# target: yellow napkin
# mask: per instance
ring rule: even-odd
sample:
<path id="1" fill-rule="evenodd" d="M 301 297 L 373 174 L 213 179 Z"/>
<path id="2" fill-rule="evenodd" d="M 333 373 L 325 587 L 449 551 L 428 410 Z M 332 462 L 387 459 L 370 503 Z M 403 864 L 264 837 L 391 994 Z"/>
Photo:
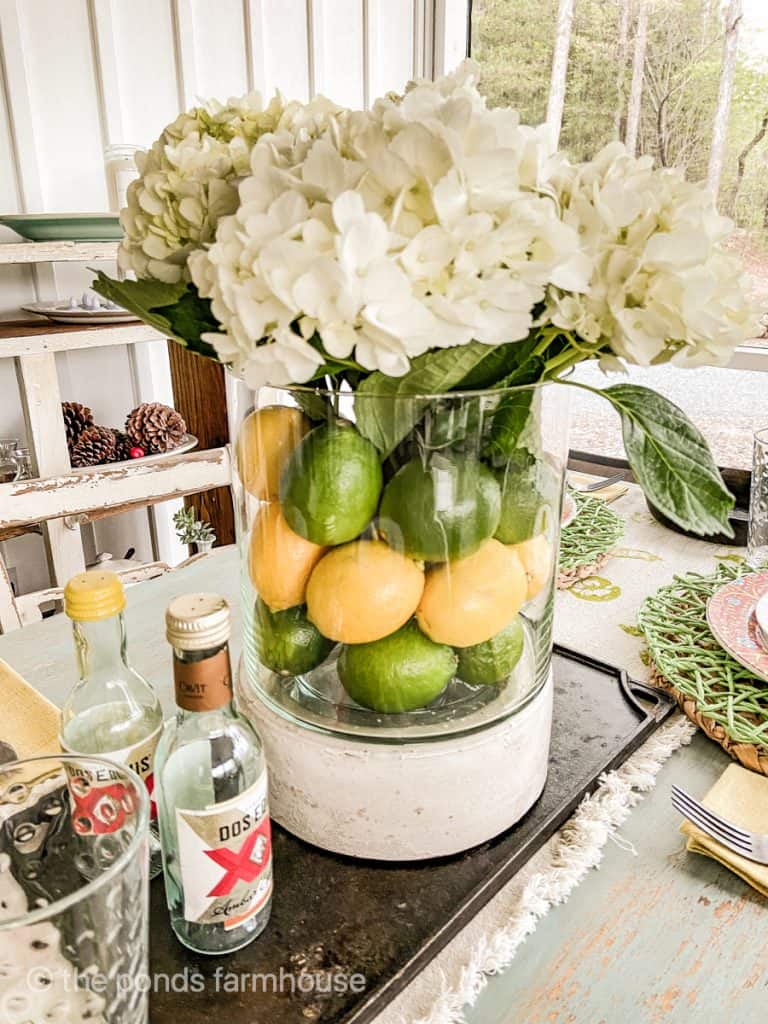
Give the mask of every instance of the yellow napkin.
<path id="1" fill-rule="evenodd" d="M 734 764 L 729 766 L 702 801 L 705 806 L 737 825 L 759 834 L 768 835 L 768 778 Z M 768 896 L 768 865 L 762 865 L 736 854 L 686 820 L 679 829 L 688 838 L 687 850 L 711 857 L 738 875 L 764 896 Z"/>
<path id="2" fill-rule="evenodd" d="M 0 701 L 2 705 L 2 714 L 0 718 L 0 739 L 11 745 L 20 758 L 60 752 L 58 739 L 60 714 L 57 707 L 40 694 L 6 663 L 0 659 Z"/>
<path id="3" fill-rule="evenodd" d="M 627 492 L 629 488 L 628 484 L 624 482 L 618 482 L 596 491 L 589 492 L 590 496 L 599 498 L 607 504 L 611 503 L 616 500 Z M 600 477 L 580 472 L 568 472 L 568 479 L 578 486 L 582 487 L 596 482 Z"/>

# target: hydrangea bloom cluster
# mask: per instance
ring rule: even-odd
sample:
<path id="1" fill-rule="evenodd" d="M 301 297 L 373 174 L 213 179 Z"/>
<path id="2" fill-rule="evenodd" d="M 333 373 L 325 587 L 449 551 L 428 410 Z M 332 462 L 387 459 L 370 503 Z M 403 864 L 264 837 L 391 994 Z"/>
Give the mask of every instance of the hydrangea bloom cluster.
<path id="1" fill-rule="evenodd" d="M 684 366 L 724 362 L 755 325 L 738 261 L 721 245 L 733 225 L 718 214 L 704 186 L 687 183 L 678 171 L 654 168 L 649 157 L 632 158 L 615 142 L 589 162 L 573 165 L 548 147 L 546 129 L 523 126 L 512 109 L 488 109 L 477 87 L 476 66 L 466 61 L 452 76 L 410 84 L 403 96 L 386 95 L 367 112 L 342 109 L 321 96 L 304 105 L 275 98 L 265 109 L 256 95 L 197 108 L 179 117 L 140 160 L 141 178 L 130 187 L 120 264 L 138 275 L 172 283 L 189 278 L 210 304 L 222 331 L 203 335 L 223 362 L 253 387 L 307 382 L 329 361 L 398 376 L 407 372 L 413 358 L 429 350 L 480 342 L 492 346 L 520 341 L 533 329 L 553 325 L 574 337 L 573 362 L 596 353 L 606 366 L 672 361 Z"/>
<path id="2" fill-rule="evenodd" d="M 472 64 L 436 83 L 415 83 L 402 98 L 380 99 L 370 113 L 339 112 L 305 129 L 263 137 L 252 150 L 250 175 L 239 184 L 239 209 L 220 220 L 214 244 L 190 257 L 190 273 L 201 294 L 212 299 L 212 310 L 224 333 L 204 336 L 251 387 L 308 381 L 329 356 L 397 377 L 408 370 L 411 359 L 432 348 L 464 345 L 473 340 L 492 345 L 522 340 L 533 326 L 534 308 L 544 300 L 548 285 L 577 291 L 587 287 L 589 263 L 580 250 L 578 230 L 560 218 L 552 178 L 562 163 L 548 153 L 544 132 L 522 126 L 512 110 L 488 110 L 476 86 Z"/>
<path id="3" fill-rule="evenodd" d="M 278 95 L 264 108 L 259 94 L 253 93 L 221 105 L 213 101 L 184 113 L 165 129 L 149 151 L 137 153 L 136 162 L 141 176 L 128 187 L 127 206 L 120 214 L 124 237 L 119 254 L 119 265 L 123 270 L 134 271 L 139 278 L 153 278 L 173 284 L 186 276 L 186 260 L 190 252 L 213 241 L 219 218 L 234 211 L 238 206 L 237 180 L 249 171 L 250 154 L 256 140 L 263 134 L 274 130 L 286 112 L 285 104 Z"/>
<path id="4" fill-rule="evenodd" d="M 747 286 L 739 260 L 725 250 L 722 244 L 733 228 L 731 220 L 718 215 L 705 187 L 686 182 L 678 169 L 654 168 L 651 157 L 632 158 L 620 143 L 607 145 L 594 160 L 568 170 L 559 180 L 564 222 L 579 231 L 582 249 L 591 262 L 589 288 L 581 293 L 551 288 L 547 313 L 553 324 L 568 330 L 598 348 L 612 350 L 603 362 L 616 365 L 616 357 L 640 365 L 670 361 L 683 367 L 727 363 L 734 349 L 754 329 L 755 313 L 746 300 Z"/>

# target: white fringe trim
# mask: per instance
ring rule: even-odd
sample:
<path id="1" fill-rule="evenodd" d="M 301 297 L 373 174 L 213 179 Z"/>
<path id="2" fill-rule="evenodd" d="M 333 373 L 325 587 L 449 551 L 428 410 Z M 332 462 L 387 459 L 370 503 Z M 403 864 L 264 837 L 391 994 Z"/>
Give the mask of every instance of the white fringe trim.
<path id="1" fill-rule="evenodd" d="M 659 769 L 676 749 L 690 742 L 696 730 L 693 724 L 681 716 L 661 728 L 621 767 L 600 777 L 598 788 L 584 799 L 557 837 L 544 870 L 532 875 L 523 888 L 517 909 L 505 925 L 480 940 L 453 985 L 443 970 L 440 994 L 428 1014 L 418 1019 L 400 1017 L 401 1024 L 466 1024 L 465 1007 L 473 1005 L 486 985 L 489 976 L 501 972 L 509 966 L 521 944 L 553 906 L 564 902 L 589 871 L 600 863 L 606 842 L 610 839 L 634 853 L 632 846 L 614 834 L 645 793 L 653 789 Z"/>

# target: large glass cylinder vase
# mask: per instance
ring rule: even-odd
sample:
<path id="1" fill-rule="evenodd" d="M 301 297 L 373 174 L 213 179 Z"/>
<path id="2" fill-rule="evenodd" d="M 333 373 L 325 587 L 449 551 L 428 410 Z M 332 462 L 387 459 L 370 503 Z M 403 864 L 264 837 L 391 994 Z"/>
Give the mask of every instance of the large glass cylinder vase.
<path id="1" fill-rule="evenodd" d="M 552 706 L 551 658 L 554 587 L 562 506 L 567 427 L 564 389 L 549 386 L 433 395 L 265 388 L 255 395 L 240 391 L 236 493 L 241 557 L 244 636 L 238 699 L 264 736 L 270 766 L 273 815 L 283 825 L 306 840 L 343 854 L 385 859 L 416 859 L 453 853 L 489 839 L 515 823 L 538 798 L 546 779 Z"/>

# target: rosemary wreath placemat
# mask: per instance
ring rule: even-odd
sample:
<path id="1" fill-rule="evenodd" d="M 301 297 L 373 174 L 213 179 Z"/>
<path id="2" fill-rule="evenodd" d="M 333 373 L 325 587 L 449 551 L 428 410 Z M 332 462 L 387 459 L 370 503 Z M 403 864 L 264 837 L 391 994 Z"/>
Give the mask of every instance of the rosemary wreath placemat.
<path id="1" fill-rule="evenodd" d="M 690 573 L 676 578 L 643 602 L 638 615 L 638 623 L 647 644 L 652 682 L 672 693 L 686 715 L 735 759 L 748 768 L 768 776 L 768 684 L 760 681 L 731 657 L 716 641 L 707 623 L 706 608 L 708 599 L 718 588 L 742 575 L 745 570 L 742 565 L 722 562 L 711 574 Z"/>
<path id="2" fill-rule="evenodd" d="M 578 581 L 594 575 L 600 571 L 608 559 L 612 548 L 624 534 L 624 520 L 600 498 L 572 490 L 572 495 L 579 512 L 573 521 L 562 530 L 557 587 L 565 590 Z"/>

